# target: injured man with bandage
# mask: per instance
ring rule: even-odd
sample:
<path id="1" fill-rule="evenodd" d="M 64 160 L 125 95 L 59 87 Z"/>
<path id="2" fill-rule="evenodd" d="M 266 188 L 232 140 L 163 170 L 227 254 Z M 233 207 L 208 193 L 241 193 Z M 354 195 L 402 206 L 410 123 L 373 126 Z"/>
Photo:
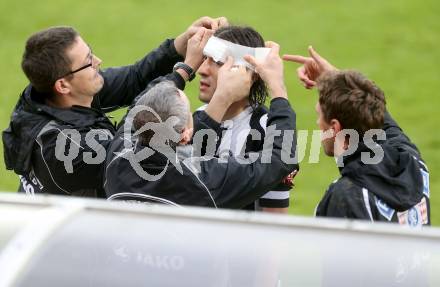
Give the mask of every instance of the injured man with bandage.
<path id="1" fill-rule="evenodd" d="M 268 207 L 286 208 L 288 204 L 288 194 L 291 184 L 290 175 L 298 169 L 297 163 L 291 160 L 296 150 L 296 115 L 289 103 L 284 83 L 283 63 L 279 55 L 279 46 L 272 42 L 267 42 L 267 48 L 253 49 L 257 46 L 264 47 L 264 42 L 256 32 L 249 28 L 230 27 L 219 29 L 214 36 L 205 41 L 206 34 L 201 35 L 201 44 L 195 46 L 204 46 L 204 58 L 200 49 L 199 73 L 202 77 L 200 85 L 200 98 L 208 104 L 192 117 L 189 100 L 182 90 L 176 87 L 176 82 L 166 81 L 166 77 L 139 97 L 128 113 L 124 124 L 117 132 L 107 155 L 105 188 L 108 199 L 131 200 L 149 202 L 158 202 L 173 205 L 186 205 L 240 209 L 250 205 L 255 206 L 255 200 L 268 199 Z M 204 131 L 210 131 L 215 137 L 222 136 L 217 149 L 204 148 L 208 155 L 201 155 L 197 148 L 204 145 L 197 140 Z M 267 95 L 271 97 L 269 111 L 262 107 Z M 193 127 L 195 133 L 192 146 L 190 143 Z M 271 204 L 278 201 L 283 202 L 280 206 Z M 266 196 L 268 192 L 277 194 L 271 197 Z M 188 54 L 193 46 L 188 42 Z M 231 41 L 239 43 L 235 46 Z"/>
<path id="2" fill-rule="evenodd" d="M 254 67 L 244 59 L 244 55 L 251 55 L 257 59 L 264 59 L 271 49 L 265 47 L 264 41 L 261 35 L 250 27 L 228 26 L 217 30 L 207 43 L 203 51 L 205 59 L 197 71 L 200 76 L 199 99 L 206 104 L 199 108 L 194 114 L 195 127 L 197 127 L 200 121 L 205 121 L 210 126 L 203 128 L 210 128 L 218 134 L 215 156 L 220 157 L 232 155 L 245 155 L 250 152 L 257 152 L 262 151 L 265 137 L 268 115 L 268 111 L 264 104 L 268 95 L 268 88 L 262 79 L 255 71 Z M 227 56 L 233 57 L 235 66 L 243 65 L 252 71 L 252 82 L 245 98 L 230 105 L 220 122 L 214 122 L 206 121 L 206 116 L 204 112 L 211 100 L 217 88 L 218 73 Z M 290 190 L 293 185 L 292 181 L 296 171 L 282 180 L 274 187 L 257 200 L 244 208 L 248 210 L 262 210 L 267 212 L 288 213 Z M 202 142 L 202 155 L 206 153 L 206 142 Z"/>

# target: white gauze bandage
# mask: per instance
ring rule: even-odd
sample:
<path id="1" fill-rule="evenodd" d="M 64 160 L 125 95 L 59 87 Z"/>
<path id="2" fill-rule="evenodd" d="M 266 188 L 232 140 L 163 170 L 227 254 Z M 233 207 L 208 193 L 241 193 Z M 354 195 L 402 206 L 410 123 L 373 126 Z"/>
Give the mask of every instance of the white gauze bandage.
<path id="1" fill-rule="evenodd" d="M 237 44 L 212 36 L 208 41 L 204 48 L 203 53 L 206 57 L 210 57 L 216 62 L 225 63 L 227 56 L 233 57 L 234 61 L 234 65 L 243 65 L 255 71 L 255 68 L 246 61 L 242 58 L 246 55 L 250 55 L 254 57 L 258 60 L 264 60 L 269 53 L 271 48 L 256 48 L 244 46 Z"/>

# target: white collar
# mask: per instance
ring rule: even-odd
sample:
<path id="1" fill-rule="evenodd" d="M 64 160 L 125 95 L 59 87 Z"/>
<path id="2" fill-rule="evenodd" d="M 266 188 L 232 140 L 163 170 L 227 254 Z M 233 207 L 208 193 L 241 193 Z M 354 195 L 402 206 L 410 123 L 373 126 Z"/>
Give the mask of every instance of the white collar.
<path id="1" fill-rule="evenodd" d="M 241 121 L 248 116 L 252 114 L 253 110 L 251 106 L 247 106 L 244 110 L 234 117 L 232 119 L 226 120 L 221 123 L 221 127 L 227 129 L 231 129 L 236 123 Z"/>

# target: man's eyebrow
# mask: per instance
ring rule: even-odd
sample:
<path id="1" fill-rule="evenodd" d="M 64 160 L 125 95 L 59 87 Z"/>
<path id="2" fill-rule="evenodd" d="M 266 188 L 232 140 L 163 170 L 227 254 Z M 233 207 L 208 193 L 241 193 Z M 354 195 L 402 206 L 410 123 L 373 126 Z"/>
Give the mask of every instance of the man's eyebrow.
<path id="1" fill-rule="evenodd" d="M 224 63 L 220 61 L 215 61 L 214 58 L 210 57 L 209 57 L 212 61 L 213 62 L 218 65 L 223 65 Z"/>

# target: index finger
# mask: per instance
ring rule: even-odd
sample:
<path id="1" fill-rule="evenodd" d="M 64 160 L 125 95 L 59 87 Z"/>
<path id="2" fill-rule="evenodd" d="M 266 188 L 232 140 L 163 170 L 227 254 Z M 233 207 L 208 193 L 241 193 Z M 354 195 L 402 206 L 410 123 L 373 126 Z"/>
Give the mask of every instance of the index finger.
<path id="1" fill-rule="evenodd" d="M 221 68 L 222 69 L 226 70 L 230 70 L 233 65 L 234 62 L 232 57 L 230 56 L 228 56 L 225 62 Z"/>
<path id="2" fill-rule="evenodd" d="M 326 63 L 328 62 L 323 58 L 314 50 L 312 46 L 309 46 L 308 49 L 310 56 L 320 65 Z"/>
<path id="3" fill-rule="evenodd" d="M 213 30 L 205 29 L 204 33 L 201 40 L 200 45 L 203 47 L 205 47 L 206 44 L 209 39 L 213 34 L 214 33 Z"/>
<path id="4" fill-rule="evenodd" d="M 197 32 L 190 38 L 198 39 L 196 40 L 201 41 L 202 37 L 204 36 L 205 32 L 207 29 L 203 27 L 201 27 L 197 29 Z"/>
<path id="5" fill-rule="evenodd" d="M 254 67 L 258 66 L 257 65 L 257 60 L 255 59 L 256 58 L 250 55 L 246 55 L 242 58 L 244 58 L 244 60 L 251 64 Z"/>
<path id="6" fill-rule="evenodd" d="M 211 29 L 215 31 L 216 30 L 218 29 L 218 25 L 217 21 L 212 21 L 210 27 Z"/>
<path id="7" fill-rule="evenodd" d="M 301 64 L 305 64 L 308 60 L 308 58 L 303 56 L 298 55 L 294 55 L 286 54 L 282 56 L 283 60 L 288 61 L 295 62 Z"/>
<path id="8" fill-rule="evenodd" d="M 213 22 L 215 22 L 213 18 L 206 16 L 203 17 L 197 20 L 194 24 L 196 26 L 204 27 L 212 30 Z"/>
<path id="9" fill-rule="evenodd" d="M 226 17 L 220 17 L 216 19 L 218 24 L 218 28 L 225 27 L 225 26 L 229 26 L 229 23 Z"/>
<path id="10" fill-rule="evenodd" d="M 271 53 L 273 53 L 271 54 L 276 53 L 278 56 L 280 47 L 276 42 L 271 41 L 267 41 L 266 40 L 265 45 L 267 48 L 271 48 Z"/>

